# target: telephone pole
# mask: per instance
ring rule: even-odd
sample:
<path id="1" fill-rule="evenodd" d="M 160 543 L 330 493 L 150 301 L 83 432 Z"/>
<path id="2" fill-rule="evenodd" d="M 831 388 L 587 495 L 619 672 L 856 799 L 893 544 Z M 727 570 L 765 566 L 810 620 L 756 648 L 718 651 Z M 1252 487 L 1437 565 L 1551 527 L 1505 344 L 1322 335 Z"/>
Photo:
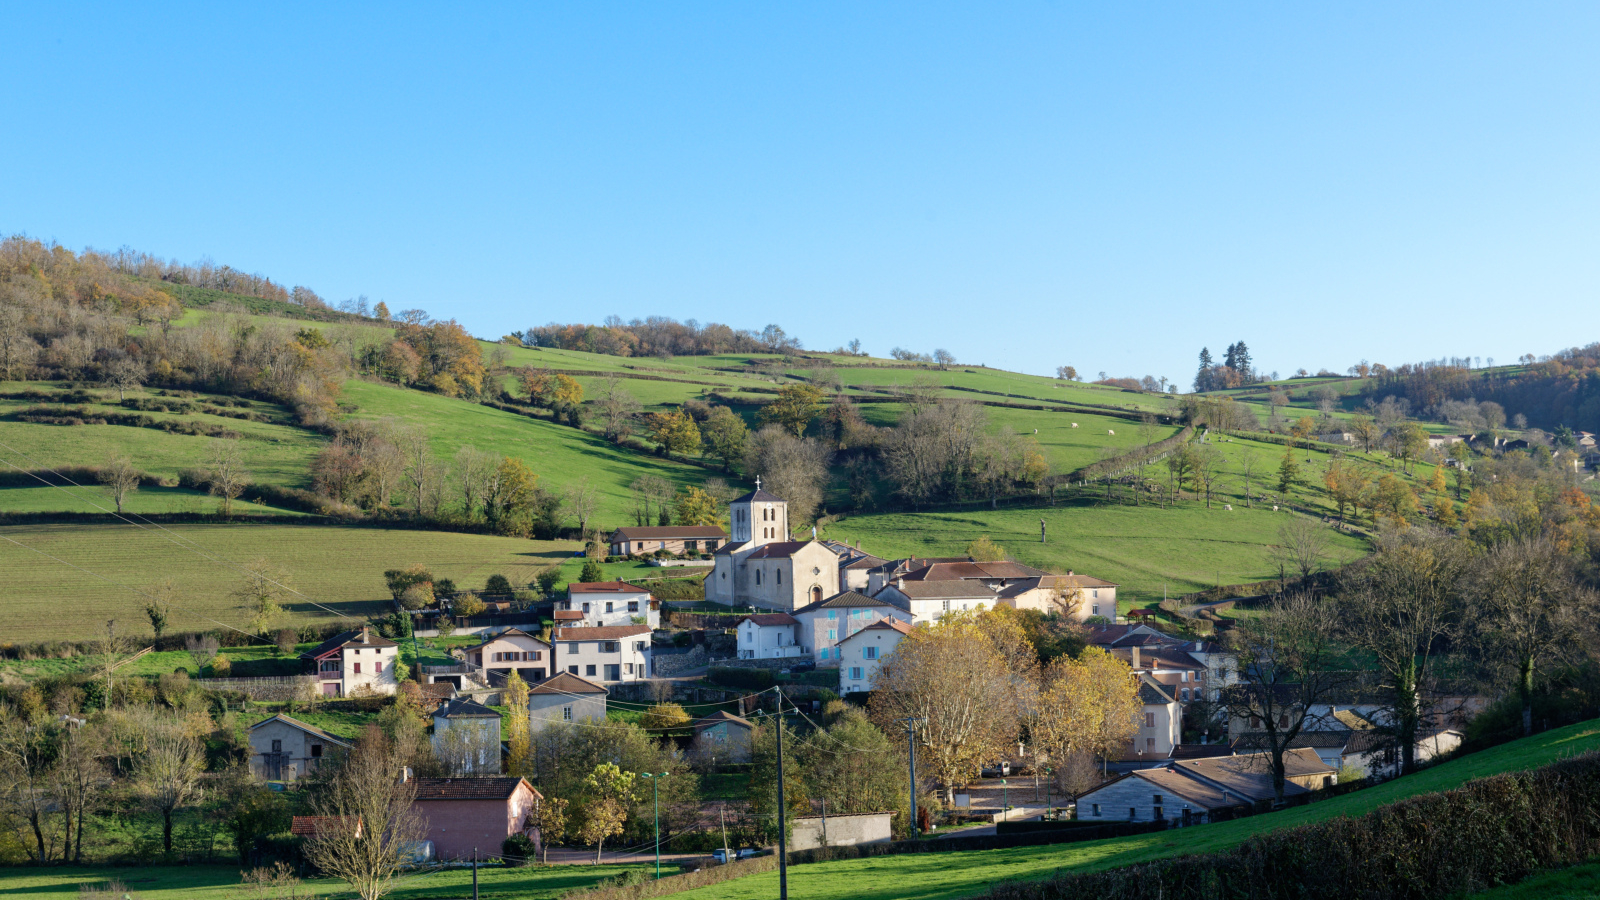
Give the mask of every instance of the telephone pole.
<path id="1" fill-rule="evenodd" d="M 919 832 L 917 814 L 917 787 L 914 731 L 916 723 L 925 722 L 925 718 L 913 717 L 908 717 L 899 720 L 906 723 L 908 744 L 910 781 L 909 787 L 910 797 L 910 826 L 913 839 L 919 838 Z"/>
<path id="2" fill-rule="evenodd" d="M 784 696 L 780 687 L 777 691 L 778 701 L 778 711 L 776 725 L 777 755 L 778 825 L 778 861 L 780 888 L 779 900 L 787 900 L 786 817 L 783 742 L 783 716 Z"/>

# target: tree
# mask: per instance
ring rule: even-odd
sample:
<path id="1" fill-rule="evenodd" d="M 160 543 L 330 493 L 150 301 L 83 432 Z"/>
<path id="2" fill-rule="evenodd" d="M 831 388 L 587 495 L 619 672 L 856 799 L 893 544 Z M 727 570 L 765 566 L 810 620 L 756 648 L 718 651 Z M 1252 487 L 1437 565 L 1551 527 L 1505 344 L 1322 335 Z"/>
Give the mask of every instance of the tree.
<path id="1" fill-rule="evenodd" d="M 456 615 L 469 618 L 480 614 L 486 609 L 486 605 L 477 595 L 470 593 L 464 593 L 453 598 L 451 602 L 451 611 Z"/>
<path id="2" fill-rule="evenodd" d="M 892 740 L 873 724 L 859 708 L 846 706 L 836 720 L 801 743 L 796 754 L 803 781 L 799 794 L 824 801 L 828 814 L 847 814 L 894 810 L 898 812 L 894 824 L 897 835 L 909 832 L 909 778 L 901 742 Z"/>
<path id="3" fill-rule="evenodd" d="M 1533 697 L 1538 671 L 1552 663 L 1572 659 L 1582 643 L 1581 634 L 1585 621 L 1591 621 L 1597 604 L 1594 592 L 1581 583 L 1573 556 L 1561 552 L 1551 539 L 1540 537 L 1509 540 L 1490 549 L 1472 573 L 1473 599 L 1468 620 L 1474 626 L 1471 636 L 1485 661 L 1513 676 L 1522 709 L 1521 723 L 1524 736 L 1533 734 Z"/>
<path id="4" fill-rule="evenodd" d="M 600 863 L 604 840 L 622 833 L 631 805 L 635 799 L 636 773 L 623 771 L 614 763 L 606 762 L 596 766 L 584 781 L 585 794 L 582 800 L 578 836 L 581 841 L 594 844 L 596 848 L 596 866 Z"/>
<path id="5" fill-rule="evenodd" d="M 761 422 L 777 424 L 798 437 L 802 436 L 807 426 L 821 412 L 824 395 L 822 389 L 806 384 L 790 384 L 778 388 L 778 398 L 761 409 L 758 418 Z"/>
<path id="6" fill-rule="evenodd" d="M 538 476 L 521 460 L 503 456 L 485 485 L 484 503 L 486 519 L 489 525 L 501 534 L 524 533 L 528 530 L 528 518 L 534 502 Z"/>
<path id="7" fill-rule="evenodd" d="M 519 369 L 519 380 L 522 393 L 527 396 L 531 405 L 545 407 L 550 406 L 555 386 L 555 378 L 546 368 L 536 369 L 530 366 Z"/>
<path id="8" fill-rule="evenodd" d="M 718 526 L 724 521 L 723 504 L 715 497 L 701 488 L 692 486 L 679 495 L 674 505 L 674 518 L 679 525 L 692 526 Z"/>
<path id="9" fill-rule="evenodd" d="M 508 774 L 532 777 L 531 728 L 528 685 L 514 668 L 508 676 L 504 696 L 504 702 L 509 712 L 505 720 L 505 738 L 508 748 Z"/>
<path id="10" fill-rule="evenodd" d="M 470 520 L 474 517 L 478 508 L 486 503 L 486 496 L 495 477 L 495 471 L 503 458 L 490 452 L 480 451 L 470 444 L 459 448 L 454 457 L 454 474 L 457 488 L 461 495 L 463 515 Z"/>
<path id="11" fill-rule="evenodd" d="M 1199 362 L 1197 374 L 1194 380 L 1194 391 L 1199 392 L 1205 392 L 1213 389 L 1213 381 L 1214 377 L 1212 373 L 1213 359 L 1208 348 L 1203 347 L 1199 357 Z"/>
<path id="12" fill-rule="evenodd" d="M 1292 452 L 1286 451 L 1285 455 L 1278 468 L 1278 489 L 1280 494 L 1287 498 L 1290 492 L 1300 481 L 1300 468 L 1293 458 Z"/>
<path id="13" fill-rule="evenodd" d="M 710 414 L 700 428 L 702 439 L 712 455 L 723 461 L 723 471 L 729 471 L 735 462 L 743 458 L 749 434 L 745 421 L 726 406 L 717 406 L 712 409 Z"/>
<path id="14" fill-rule="evenodd" d="M 249 484 L 250 475 L 244 468 L 243 452 L 240 439 L 235 438 L 219 438 L 209 442 L 207 449 L 207 460 L 202 470 L 203 476 L 209 484 L 209 492 L 220 499 L 221 513 L 225 517 L 231 514 L 231 505 Z"/>
<path id="15" fill-rule="evenodd" d="M 414 812 L 416 781 L 396 777 L 408 763 L 398 744 L 370 725 L 323 790 L 313 795 L 309 805 L 312 813 L 322 818 L 317 831 L 303 846 L 307 860 L 326 874 L 342 879 L 364 900 L 376 900 L 389 892 L 414 843 L 427 838 L 427 823 Z"/>
<path id="16" fill-rule="evenodd" d="M 403 569 L 391 569 L 384 572 L 386 585 L 394 600 L 400 600 L 408 589 L 425 585 L 427 593 L 432 598 L 434 579 L 429 570 L 421 564 L 414 564 Z"/>
<path id="17" fill-rule="evenodd" d="M 917 726 L 918 755 L 945 789 L 947 802 L 953 802 L 953 787 L 977 776 L 980 765 L 1001 755 L 1016 741 L 1022 704 L 1029 698 L 1014 679 L 1016 661 L 1008 656 L 981 624 L 981 617 L 970 613 L 951 612 L 927 627 L 919 627 L 904 637 L 880 668 L 871 705 L 872 718 L 881 728 L 890 729 L 906 717 L 924 720 Z"/>
<path id="18" fill-rule="evenodd" d="M 1229 633 L 1235 662 L 1232 672 L 1224 673 L 1220 704 L 1235 721 L 1248 723 L 1245 733 L 1236 735 L 1244 749 L 1265 752 L 1276 800 L 1283 801 L 1286 781 L 1284 755 L 1301 732 L 1318 726 L 1313 710 L 1346 685 L 1345 676 L 1336 669 L 1336 613 L 1330 602 L 1303 593 L 1275 600 L 1267 615 L 1243 621 Z"/>
<path id="19" fill-rule="evenodd" d="M 169 624 L 172 600 L 176 593 L 176 584 L 170 577 L 150 587 L 144 592 L 146 596 L 145 612 L 156 638 L 160 639 Z"/>
<path id="20" fill-rule="evenodd" d="M 665 413 L 651 413 L 646 418 L 646 424 L 653 440 L 662 446 L 669 458 L 675 453 L 686 455 L 700 452 L 702 441 L 700 431 L 693 418 L 681 408 Z"/>
<path id="21" fill-rule="evenodd" d="M 1175 482 L 1175 498 L 1181 499 L 1185 480 L 1194 469 L 1197 461 L 1197 452 L 1191 443 L 1184 443 L 1175 450 L 1167 459 L 1167 466 L 1171 475 Z"/>
<path id="22" fill-rule="evenodd" d="M 194 663 L 196 677 L 198 677 L 210 661 L 217 656 L 219 649 L 219 643 L 216 637 L 212 635 L 192 635 L 186 638 L 186 649 Z"/>
<path id="23" fill-rule="evenodd" d="M 126 399 L 125 395 L 128 390 L 137 390 L 143 382 L 146 374 L 144 366 L 134 357 L 123 355 L 109 363 L 104 370 L 105 383 L 117 390 L 119 395 L 119 401 Z"/>
<path id="24" fill-rule="evenodd" d="M 249 615 L 249 627 L 255 634 L 265 633 L 283 615 L 283 604 L 293 592 L 289 585 L 290 577 L 288 573 L 274 567 L 264 558 L 259 558 L 245 565 L 233 595 Z"/>
<path id="25" fill-rule="evenodd" d="M 604 581 L 604 572 L 598 559 L 590 557 L 585 559 L 578 579 L 579 583 L 591 583 Z"/>
<path id="26" fill-rule="evenodd" d="M 127 456 L 113 456 L 98 473 L 99 482 L 106 486 L 115 506 L 117 515 L 122 514 L 127 496 L 138 489 L 142 476 Z"/>
<path id="27" fill-rule="evenodd" d="M 936 349 L 933 353 L 933 360 L 940 369 L 946 369 L 955 364 L 956 360 L 954 356 L 948 350 L 942 349 Z"/>
<path id="28" fill-rule="evenodd" d="M 1029 725 L 1035 748 L 1046 753 L 1055 765 L 1058 782 L 1064 790 L 1071 768 L 1065 764 L 1078 755 L 1098 755 L 1107 759 L 1120 754 L 1138 732 L 1143 707 L 1139 695 L 1140 681 L 1127 664 L 1098 648 L 1086 648 L 1078 659 L 1058 657 L 1044 670 L 1042 690 Z"/>
<path id="29" fill-rule="evenodd" d="M 1428 448 L 1427 434 L 1420 425 L 1414 422 L 1404 422 L 1393 430 L 1391 437 L 1394 456 L 1400 459 L 1405 470 L 1409 472 L 1411 463 Z"/>
<path id="30" fill-rule="evenodd" d="M 1356 442 L 1362 446 L 1364 452 L 1370 453 L 1377 444 L 1382 435 L 1382 431 L 1371 416 L 1359 415 L 1351 417 L 1348 425 L 1348 429 L 1354 437 Z"/>
<path id="31" fill-rule="evenodd" d="M 1347 580 L 1340 595 L 1348 639 L 1368 655 L 1379 679 L 1379 688 L 1388 696 L 1386 705 L 1401 759 L 1401 774 L 1414 771 L 1416 738 L 1423 716 L 1424 693 L 1430 690 L 1441 652 L 1459 635 L 1463 607 L 1461 593 L 1470 559 L 1464 542 L 1416 528 L 1380 536 L 1377 552 Z"/>
<path id="32" fill-rule="evenodd" d="M 551 796 L 545 796 L 541 799 L 536 799 L 535 809 L 528 813 L 528 825 L 538 830 L 539 838 L 543 857 L 542 861 L 548 864 L 548 847 L 554 843 L 560 843 L 565 839 L 569 825 L 568 801 Z"/>
<path id="33" fill-rule="evenodd" d="M 201 779 L 205 762 L 205 750 L 188 732 L 183 720 L 158 721 L 146 734 L 144 752 L 140 755 L 134 778 L 135 790 L 142 801 L 162 818 L 163 851 L 170 855 L 172 851 L 172 817 L 177 810 L 190 805 L 201 797 Z"/>
<path id="34" fill-rule="evenodd" d="M 650 707 L 640 716 L 640 726 L 649 731 L 662 731 L 685 727 L 691 723 L 691 718 L 681 705 L 668 702 L 661 702 Z"/>
<path id="35" fill-rule="evenodd" d="M 586 534 L 597 509 L 599 500 L 598 490 L 587 475 L 567 485 L 564 494 L 566 502 L 578 520 L 580 534 Z"/>
<path id="36" fill-rule="evenodd" d="M 797 526 L 812 519 L 823 500 L 823 490 L 828 478 L 828 462 L 833 454 L 817 440 L 797 437 L 776 425 L 767 425 L 753 436 L 747 450 L 746 471 L 762 476 L 765 489 L 787 501 L 792 525 Z"/>
<path id="37" fill-rule="evenodd" d="M 554 386 L 551 394 L 554 404 L 562 406 L 575 406 L 582 402 L 584 391 L 582 385 L 573 377 L 563 374 L 557 374 L 554 378 Z"/>
<path id="38" fill-rule="evenodd" d="M 1002 561 L 1006 558 L 1004 548 L 992 541 L 986 534 L 969 543 L 966 548 L 966 555 L 974 561 L 983 562 L 989 562 Z"/>
<path id="39" fill-rule="evenodd" d="M 1065 380 L 1074 381 L 1078 380 L 1078 373 L 1074 366 L 1059 366 L 1056 371 L 1056 377 L 1061 380 Z"/>
<path id="40" fill-rule="evenodd" d="M 373 317 L 380 321 L 386 322 L 391 320 L 391 313 L 385 302 L 379 301 L 373 308 Z"/>
<path id="41" fill-rule="evenodd" d="M 1295 569 L 1304 580 L 1318 569 L 1327 554 L 1330 536 L 1326 528 L 1310 517 L 1291 514 L 1278 528 L 1279 542 L 1274 550 L 1282 566 Z"/>
<path id="42" fill-rule="evenodd" d="M 622 379 L 613 372 L 603 378 L 594 405 L 601 413 L 605 438 L 619 443 L 632 433 L 634 418 L 641 408 L 640 401 L 624 388 Z"/>
<path id="43" fill-rule="evenodd" d="M 751 737 L 751 765 L 747 791 L 747 800 L 754 816 L 757 841 L 762 844 L 776 843 L 779 834 L 778 735 L 783 738 L 783 775 L 784 781 L 785 823 L 791 830 L 795 817 L 809 813 L 811 808 L 801 763 L 798 738 L 792 729 L 783 728 L 778 719 L 757 727 Z"/>

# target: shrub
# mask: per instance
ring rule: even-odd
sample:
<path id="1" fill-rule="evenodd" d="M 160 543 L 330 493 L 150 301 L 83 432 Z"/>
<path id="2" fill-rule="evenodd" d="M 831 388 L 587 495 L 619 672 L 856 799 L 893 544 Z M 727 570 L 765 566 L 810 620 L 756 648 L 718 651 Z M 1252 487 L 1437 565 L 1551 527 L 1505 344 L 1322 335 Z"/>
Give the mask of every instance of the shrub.
<path id="1" fill-rule="evenodd" d="M 278 652 L 283 655 L 287 656 L 295 654 L 299 636 L 297 630 L 290 628 L 285 628 L 277 631 L 275 635 L 275 641 Z"/>
<path id="2" fill-rule="evenodd" d="M 604 581 L 604 572 L 598 560 L 593 558 L 585 559 L 578 581 L 586 583 Z"/>
<path id="3" fill-rule="evenodd" d="M 402 608 L 409 611 L 420 610 L 434 603 L 434 595 L 431 584 L 425 583 L 419 583 L 409 586 L 404 590 L 399 598 L 399 602 Z"/>
<path id="4" fill-rule="evenodd" d="M 467 594 L 453 600 L 452 607 L 455 614 L 459 616 L 470 617 L 484 613 L 485 603 L 474 594 Z"/>
<path id="5" fill-rule="evenodd" d="M 531 866 L 537 861 L 535 857 L 536 848 L 532 839 L 522 834 L 513 834 L 505 839 L 502 844 L 502 856 L 506 864 L 511 867 L 524 867 Z"/>
<path id="6" fill-rule="evenodd" d="M 775 683 L 774 675 L 771 671 L 762 669 L 749 669 L 729 667 L 710 667 L 706 678 L 714 683 L 730 687 L 760 690 L 772 687 Z"/>
<path id="7" fill-rule="evenodd" d="M 679 728 L 689 725 L 692 719 L 681 705 L 674 703 L 659 703 L 647 709 L 640 717 L 640 726 L 646 729 L 666 729 Z"/>
<path id="8" fill-rule="evenodd" d="M 554 591 L 556 585 L 560 583 L 561 577 L 560 571 L 553 567 L 542 571 L 536 576 L 536 581 L 542 594 L 548 595 Z"/>
<path id="9" fill-rule="evenodd" d="M 210 661 L 211 676 L 214 678 L 226 678 L 231 676 L 231 662 L 225 654 L 219 653 Z"/>
<path id="10" fill-rule="evenodd" d="M 510 582 L 505 576 L 498 574 L 490 576 L 487 580 L 484 592 L 489 594 L 496 595 L 511 594 L 513 590 Z"/>

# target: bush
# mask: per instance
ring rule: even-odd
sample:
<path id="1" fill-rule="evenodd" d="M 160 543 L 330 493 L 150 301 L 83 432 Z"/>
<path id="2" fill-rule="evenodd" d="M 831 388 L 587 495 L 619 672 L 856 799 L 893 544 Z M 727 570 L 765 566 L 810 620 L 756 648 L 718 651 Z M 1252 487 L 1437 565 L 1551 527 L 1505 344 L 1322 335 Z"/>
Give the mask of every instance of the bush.
<path id="1" fill-rule="evenodd" d="M 537 575 L 536 579 L 540 592 L 545 595 L 551 594 L 561 579 L 561 575 L 558 569 L 552 567 L 542 571 Z"/>
<path id="2" fill-rule="evenodd" d="M 495 595 L 511 594 L 513 591 L 511 584 L 505 576 L 498 574 L 490 576 L 487 580 L 484 592 L 488 594 Z"/>
<path id="3" fill-rule="evenodd" d="M 601 565 L 597 559 L 590 558 L 585 560 L 579 576 L 579 581 L 586 583 L 599 582 L 604 580 L 604 574 Z"/>
<path id="4" fill-rule="evenodd" d="M 668 729 L 685 727 L 691 723 L 692 719 L 681 705 L 674 703 L 659 703 L 647 709 L 640 717 L 640 726 L 646 729 Z"/>
<path id="5" fill-rule="evenodd" d="M 226 678 L 230 677 L 232 668 L 231 662 L 225 654 L 219 653 L 210 661 L 211 678 Z"/>
<path id="6" fill-rule="evenodd" d="M 525 867 L 530 866 L 537 862 L 535 856 L 536 848 L 532 839 L 522 834 L 513 834 L 505 839 L 502 844 L 502 856 L 506 864 L 511 867 Z"/>
<path id="7" fill-rule="evenodd" d="M 759 669 L 749 669 L 719 666 L 709 668 L 707 678 L 714 683 L 729 687 L 759 690 L 773 687 L 775 683 L 774 673 L 769 670 Z"/>
<path id="8" fill-rule="evenodd" d="M 452 610 L 457 616 L 470 617 L 483 613 L 486 607 L 483 601 L 473 594 L 467 594 L 455 599 L 452 603 Z"/>

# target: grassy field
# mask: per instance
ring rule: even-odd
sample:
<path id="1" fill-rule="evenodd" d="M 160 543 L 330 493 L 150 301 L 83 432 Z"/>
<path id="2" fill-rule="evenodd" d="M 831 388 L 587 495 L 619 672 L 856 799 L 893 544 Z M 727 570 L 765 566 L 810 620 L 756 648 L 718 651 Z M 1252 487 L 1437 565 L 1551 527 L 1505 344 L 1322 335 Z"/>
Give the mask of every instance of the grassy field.
<path id="1" fill-rule="evenodd" d="M 261 558 L 290 575 L 292 587 L 342 614 L 361 617 L 387 611 L 389 599 L 381 572 L 415 563 L 427 564 L 436 576 L 452 578 L 461 588 L 481 588 L 489 575 L 500 574 L 523 584 L 549 564 L 570 560 L 575 544 L 479 535 L 353 527 L 268 525 L 168 525 L 167 532 L 122 525 L 13 526 L 0 529 L 0 533 L 25 545 L 128 586 L 145 588 L 170 576 L 177 584 L 178 598 L 170 626 L 174 631 L 216 628 L 201 615 L 238 626 L 248 618 L 230 594 L 238 579 L 237 571 L 183 547 L 190 546 L 235 565 Z M 0 542 L 0 571 L 7 572 L 9 604 L 5 639 L 18 642 L 91 636 L 100 633 L 106 619 L 115 618 L 134 634 L 146 631 L 142 596 L 8 542 Z M 334 617 L 297 598 L 285 606 L 294 621 L 326 621 Z M 71 610 L 66 619 L 57 618 L 61 610 Z"/>
<path id="2" fill-rule="evenodd" d="M 1591 900 L 1600 896 L 1600 861 L 1594 861 L 1587 864 L 1544 873 L 1514 885 L 1509 885 L 1472 895 L 1473 900 Z"/>
<path id="3" fill-rule="evenodd" d="M 1501 772 L 1532 769 L 1561 757 L 1600 747 L 1600 721 L 1593 721 L 1549 732 L 1446 763 L 1414 775 L 1323 802 L 1234 821 L 1136 837 L 1049 847 L 1032 847 L 987 851 L 908 855 L 809 864 L 790 868 L 790 890 L 810 900 L 945 900 L 982 895 L 988 885 L 1004 880 L 1040 879 L 1062 869 L 1105 869 L 1165 857 L 1225 850 L 1256 834 L 1339 816 L 1357 816 L 1406 797 L 1449 789 L 1471 779 Z M 673 895 L 684 900 L 764 900 L 776 895 L 777 874 L 772 872 Z"/>
<path id="4" fill-rule="evenodd" d="M 210 865 L 128 867 L 65 866 L 45 869 L 0 869 L 0 897 L 69 900 L 76 897 L 80 884 L 103 884 L 112 878 L 124 883 L 135 900 L 234 900 L 245 895 L 238 866 Z M 478 874 L 480 899 L 487 900 L 545 900 L 642 867 L 565 865 L 519 869 L 481 867 Z M 398 900 L 438 900 L 473 897 L 471 868 L 452 868 L 408 876 L 389 897 Z M 330 879 L 311 879 L 305 885 L 315 897 L 344 899 L 357 896 L 341 882 Z"/>

